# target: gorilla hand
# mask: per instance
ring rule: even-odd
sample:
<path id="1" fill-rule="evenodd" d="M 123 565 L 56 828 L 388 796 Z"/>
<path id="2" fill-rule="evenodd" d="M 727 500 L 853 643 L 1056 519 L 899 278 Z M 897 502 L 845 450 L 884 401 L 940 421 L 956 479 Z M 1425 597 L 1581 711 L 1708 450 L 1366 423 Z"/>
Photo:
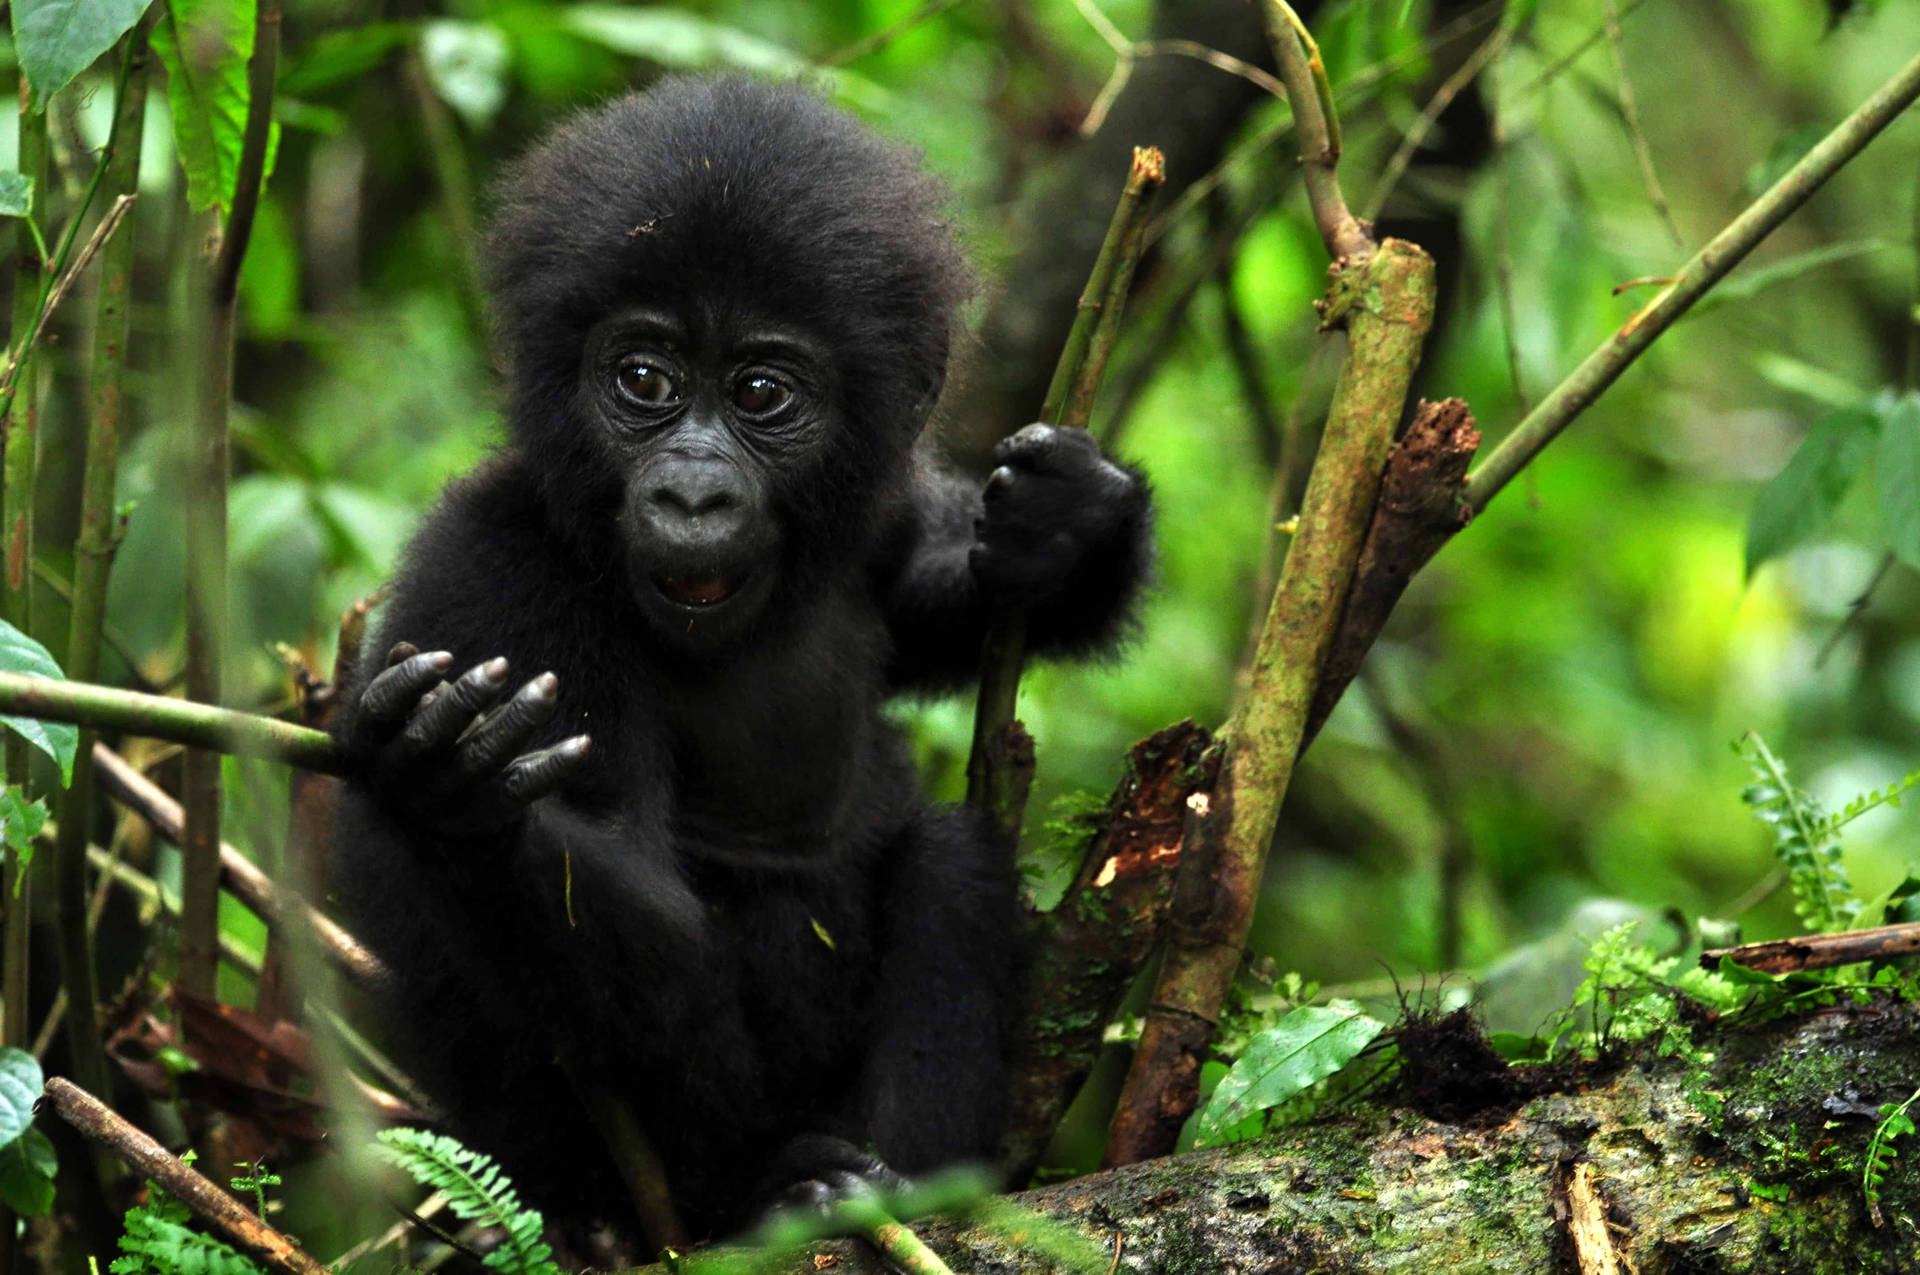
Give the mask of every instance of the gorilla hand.
<path id="1" fill-rule="evenodd" d="M 1031 424 L 999 443 L 993 455 L 997 466 L 985 484 L 982 515 L 976 521 L 968 562 L 976 578 L 999 600 L 1030 607 L 1060 592 L 1087 557 L 1128 534 L 1145 501 L 1142 482 L 1135 474 L 1105 458 L 1087 430 Z"/>
<path id="2" fill-rule="evenodd" d="M 454 660 L 448 651 L 420 653 L 403 641 L 389 652 L 388 667 L 367 685 L 345 739 L 350 758 L 365 771 L 378 799 L 408 822 L 430 833 L 451 837 L 493 830 L 519 822 L 528 804 L 558 786 L 587 757 L 590 739 L 581 734 L 535 752 L 522 751 L 532 734 L 552 717 L 557 705 L 558 678 L 547 672 L 533 679 L 502 704 L 509 668 L 503 657 L 481 663 L 450 684 L 442 680 Z"/>
<path id="3" fill-rule="evenodd" d="M 824 1134 L 811 1134 L 794 1138 L 775 1156 L 769 1173 L 763 1181 L 763 1194 L 770 1196 L 769 1216 L 792 1209 L 828 1213 L 838 1201 L 881 1192 L 895 1192 L 906 1186 L 908 1180 L 881 1161 L 840 1137 Z"/>

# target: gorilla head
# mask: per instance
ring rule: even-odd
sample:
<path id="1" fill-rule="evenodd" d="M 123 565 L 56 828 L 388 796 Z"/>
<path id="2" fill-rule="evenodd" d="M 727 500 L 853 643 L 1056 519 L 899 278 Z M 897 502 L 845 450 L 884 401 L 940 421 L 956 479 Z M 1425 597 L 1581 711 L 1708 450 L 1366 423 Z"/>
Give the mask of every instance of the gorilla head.
<path id="1" fill-rule="evenodd" d="M 792 90 L 728 78 L 675 80 L 578 118 L 518 164 L 503 186 L 490 257 L 499 346 L 510 353 L 511 428 L 516 446 L 540 458 L 547 506 L 579 546 L 620 548 L 619 572 L 656 635 L 683 651 L 725 650 L 775 601 L 798 602 L 834 565 L 856 561 L 936 399 L 945 373 L 953 315 L 969 277 L 942 219 L 943 190 L 905 149 L 884 142 L 841 113 Z"/>

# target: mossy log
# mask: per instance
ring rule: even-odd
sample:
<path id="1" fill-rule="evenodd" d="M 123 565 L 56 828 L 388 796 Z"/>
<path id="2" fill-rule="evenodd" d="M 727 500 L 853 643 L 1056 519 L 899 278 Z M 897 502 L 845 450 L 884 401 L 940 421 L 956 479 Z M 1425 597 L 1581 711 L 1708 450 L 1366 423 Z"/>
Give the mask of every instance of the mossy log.
<path id="1" fill-rule="evenodd" d="M 1909 1005 L 1835 1008 L 1792 1021 L 1758 1026 L 1707 1025 L 1696 1036 L 1714 1055 L 1704 1074 L 1653 1050 L 1519 1103 L 1448 1124 L 1403 1108 L 1374 1108 L 1283 1131 L 1256 1142 L 1151 1161 L 1023 1193 L 1016 1201 L 1072 1226 L 1116 1261 L 1114 1272 L 1191 1273 L 1568 1273 L 1572 1275 L 1855 1275 L 1920 1271 L 1920 1153 L 1903 1146 L 1883 1180 L 1877 1225 L 1862 1188 L 1863 1161 L 1883 1103 L 1903 1101 L 1920 1086 L 1920 1013 Z M 915 1228 L 959 1275 L 1059 1270 L 1008 1234 L 953 1221 L 925 1219 Z M 817 1246 L 784 1269 L 845 1275 L 886 1270 L 871 1250 L 851 1240 Z"/>

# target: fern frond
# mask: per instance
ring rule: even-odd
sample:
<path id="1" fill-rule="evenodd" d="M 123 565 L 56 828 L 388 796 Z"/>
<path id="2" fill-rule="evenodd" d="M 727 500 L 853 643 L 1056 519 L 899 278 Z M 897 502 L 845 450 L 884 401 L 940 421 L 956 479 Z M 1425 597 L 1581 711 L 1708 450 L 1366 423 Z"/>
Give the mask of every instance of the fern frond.
<path id="1" fill-rule="evenodd" d="M 1916 1131 L 1916 1123 L 1908 1111 L 1920 1097 L 1919 1089 L 1903 1102 L 1883 1104 L 1880 1110 L 1882 1118 L 1872 1136 L 1864 1160 L 1862 1184 L 1871 1219 L 1876 1227 L 1885 1224 L 1880 1205 L 1884 1180 L 1898 1154 L 1892 1142 Z"/>
<path id="2" fill-rule="evenodd" d="M 124 1232 L 117 1243 L 123 1255 L 113 1260 L 107 1269 L 115 1275 L 263 1275 L 261 1267 L 250 1258 L 220 1240 L 194 1231 L 186 1224 L 187 1208 L 149 1183 L 149 1203 L 130 1210 L 124 1218 Z"/>
<path id="3" fill-rule="evenodd" d="M 1899 807 L 1905 794 L 1920 784 L 1920 770 L 1915 770 L 1884 788 L 1859 795 L 1849 802 L 1839 812 L 1829 815 L 1816 829 L 1817 834 L 1829 838 L 1836 837 L 1839 829 L 1861 816 L 1881 806 Z"/>
<path id="4" fill-rule="evenodd" d="M 1787 871 L 1797 914 L 1810 931 L 1835 931 L 1849 929 L 1857 919 L 1862 904 L 1852 895 L 1835 832 L 1841 822 L 1832 821 L 1818 802 L 1790 782 L 1785 767 L 1756 733 L 1750 732 L 1738 747 L 1756 781 L 1743 791 L 1742 800 L 1773 830 L 1775 854 Z"/>
<path id="5" fill-rule="evenodd" d="M 542 1237 L 544 1222 L 538 1210 L 523 1208 L 507 1175 L 490 1157 L 470 1149 L 448 1136 L 411 1128 L 394 1128 L 378 1133 L 380 1155 L 422 1185 L 446 1194 L 449 1209 L 459 1218 L 502 1230 L 504 1241 L 483 1259 L 486 1266 L 502 1275 L 557 1275 L 558 1267 Z"/>

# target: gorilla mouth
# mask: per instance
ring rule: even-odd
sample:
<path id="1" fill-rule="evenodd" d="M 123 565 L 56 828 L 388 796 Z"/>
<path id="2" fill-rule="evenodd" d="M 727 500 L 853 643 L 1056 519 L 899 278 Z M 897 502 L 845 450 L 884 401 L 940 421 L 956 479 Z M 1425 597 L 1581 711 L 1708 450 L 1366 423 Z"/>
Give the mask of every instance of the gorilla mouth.
<path id="1" fill-rule="evenodd" d="M 661 594 L 676 605 L 692 608 L 711 608 L 726 602 L 738 592 L 746 577 L 740 573 L 720 573 L 706 574 L 687 573 L 674 575 L 658 575 L 654 577 L 654 584 Z"/>

